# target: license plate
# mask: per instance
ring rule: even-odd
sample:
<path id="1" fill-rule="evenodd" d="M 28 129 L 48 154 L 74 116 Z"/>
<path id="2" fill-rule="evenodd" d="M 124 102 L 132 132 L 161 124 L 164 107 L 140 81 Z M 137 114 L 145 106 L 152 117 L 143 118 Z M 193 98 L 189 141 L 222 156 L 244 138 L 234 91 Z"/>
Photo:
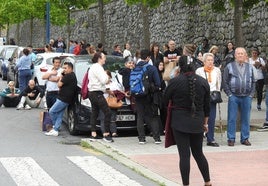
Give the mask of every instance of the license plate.
<path id="1" fill-rule="evenodd" d="M 135 115 L 117 115 L 117 117 L 116 121 L 135 121 Z"/>

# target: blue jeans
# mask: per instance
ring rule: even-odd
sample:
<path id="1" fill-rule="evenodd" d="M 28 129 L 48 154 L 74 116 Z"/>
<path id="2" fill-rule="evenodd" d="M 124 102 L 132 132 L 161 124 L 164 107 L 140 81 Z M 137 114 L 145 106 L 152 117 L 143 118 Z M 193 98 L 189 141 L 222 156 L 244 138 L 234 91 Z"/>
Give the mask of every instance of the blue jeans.
<path id="1" fill-rule="evenodd" d="M 241 116 L 241 129 L 240 142 L 243 142 L 249 138 L 250 134 L 250 115 L 251 109 L 252 97 L 246 96 L 241 97 L 233 95 L 228 99 L 228 110 L 227 129 L 227 136 L 228 140 L 233 141 L 235 141 L 236 133 L 236 125 L 238 110 L 238 108 L 240 108 Z"/>
<path id="2" fill-rule="evenodd" d="M 210 105 L 210 113 L 208 121 L 208 129 L 207 138 L 207 142 L 213 142 L 215 141 L 214 136 L 215 125 L 216 111 L 216 105 L 218 104 L 214 103 L 211 102 Z"/>
<path id="3" fill-rule="evenodd" d="M 49 112 L 49 114 L 51 118 L 54 130 L 59 131 L 60 127 L 62 123 L 62 119 L 64 112 L 66 108 L 69 104 L 62 101 L 58 99 L 56 101 L 50 109 Z"/>
<path id="4" fill-rule="evenodd" d="M 18 76 L 19 84 L 19 88 L 21 92 L 27 87 L 28 83 L 31 79 L 32 75 L 31 69 L 26 69 L 24 70 L 19 70 Z"/>
<path id="5" fill-rule="evenodd" d="M 110 131 L 112 133 L 117 133 L 116 120 L 117 113 L 117 109 L 111 109 L 111 116 Z M 100 109 L 98 119 L 100 120 L 101 128 L 102 133 L 105 133 L 105 129 L 104 120 L 105 117 L 103 112 Z"/>

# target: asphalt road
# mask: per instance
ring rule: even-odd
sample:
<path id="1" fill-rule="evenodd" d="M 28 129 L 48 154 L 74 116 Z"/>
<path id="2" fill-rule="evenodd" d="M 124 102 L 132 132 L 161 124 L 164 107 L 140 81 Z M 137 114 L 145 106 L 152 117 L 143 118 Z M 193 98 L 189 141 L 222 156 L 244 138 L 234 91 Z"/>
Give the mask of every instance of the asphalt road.
<path id="1" fill-rule="evenodd" d="M 109 157 L 91 149 L 84 149 L 79 145 L 82 137 L 87 139 L 88 135 L 84 134 L 77 136 L 70 136 L 63 124 L 58 137 L 45 136 L 41 129 L 39 116 L 42 109 L 22 110 L 17 110 L 13 108 L 0 107 L 0 114 L 1 127 L 0 134 L 0 185 L 11 186 L 15 185 L 26 186 L 55 186 L 59 185 L 66 186 L 111 185 L 119 186 L 122 185 L 141 185 L 152 186 L 157 184 L 140 175 L 139 174 Z M 6 86 L 6 82 L 0 81 L 0 87 L 1 91 Z"/>

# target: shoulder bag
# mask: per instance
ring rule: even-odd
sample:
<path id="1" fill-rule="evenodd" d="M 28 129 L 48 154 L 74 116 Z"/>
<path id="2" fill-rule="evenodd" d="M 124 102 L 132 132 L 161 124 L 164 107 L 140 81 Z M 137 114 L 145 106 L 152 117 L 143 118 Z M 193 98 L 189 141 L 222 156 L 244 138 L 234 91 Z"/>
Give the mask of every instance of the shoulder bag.
<path id="1" fill-rule="evenodd" d="M 112 108 L 117 109 L 122 107 L 123 105 L 122 101 L 120 99 L 118 102 L 117 97 L 113 96 L 114 95 L 109 95 L 106 99 L 107 102 L 109 107 Z"/>

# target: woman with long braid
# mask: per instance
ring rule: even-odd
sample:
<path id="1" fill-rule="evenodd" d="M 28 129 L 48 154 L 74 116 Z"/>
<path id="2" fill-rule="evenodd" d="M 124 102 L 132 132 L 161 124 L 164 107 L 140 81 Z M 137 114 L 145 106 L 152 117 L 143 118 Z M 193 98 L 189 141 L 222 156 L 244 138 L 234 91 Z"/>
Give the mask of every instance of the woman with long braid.
<path id="1" fill-rule="evenodd" d="M 191 152 L 196 162 L 203 177 L 206 186 L 211 186 L 209 168 L 207 160 L 203 153 L 202 147 L 203 143 L 203 133 L 208 131 L 208 118 L 210 110 L 210 90 L 208 82 L 203 78 L 195 74 L 195 71 L 198 65 L 195 62 L 191 56 L 184 57 L 182 56 L 179 61 L 180 71 L 180 75 L 170 80 L 165 92 L 166 103 L 170 100 L 172 101 L 171 126 L 179 153 L 180 161 L 179 165 L 182 179 L 183 185 L 189 185 L 190 161 Z M 187 47 L 195 51 L 194 46 L 189 44 L 184 47 L 184 54 L 186 54 Z"/>

